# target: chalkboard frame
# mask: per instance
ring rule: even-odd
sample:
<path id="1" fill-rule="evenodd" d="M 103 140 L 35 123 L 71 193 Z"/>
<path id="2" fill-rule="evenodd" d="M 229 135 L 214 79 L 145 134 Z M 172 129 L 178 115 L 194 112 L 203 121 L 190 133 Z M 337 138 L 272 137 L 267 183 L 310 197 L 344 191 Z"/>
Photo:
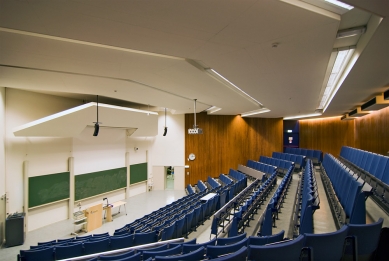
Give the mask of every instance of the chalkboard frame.
<path id="1" fill-rule="evenodd" d="M 147 179 L 148 163 L 146 162 L 143 163 L 135 164 L 130 165 L 130 185 L 133 185 L 138 183 L 147 181 Z"/>
<path id="2" fill-rule="evenodd" d="M 70 197 L 70 172 L 62 172 L 60 173 L 56 173 L 37 176 L 31 177 L 28 178 L 28 208 L 34 208 L 64 200 L 68 200 Z"/>
<path id="3" fill-rule="evenodd" d="M 75 201 L 78 201 L 96 196 L 110 192 L 127 187 L 127 167 L 122 167 L 120 168 L 110 169 L 106 170 L 83 174 L 75 175 L 75 187 L 74 191 L 75 195 Z M 116 183 L 112 183 L 112 181 L 116 181 Z M 98 184 L 102 186 L 95 185 Z"/>

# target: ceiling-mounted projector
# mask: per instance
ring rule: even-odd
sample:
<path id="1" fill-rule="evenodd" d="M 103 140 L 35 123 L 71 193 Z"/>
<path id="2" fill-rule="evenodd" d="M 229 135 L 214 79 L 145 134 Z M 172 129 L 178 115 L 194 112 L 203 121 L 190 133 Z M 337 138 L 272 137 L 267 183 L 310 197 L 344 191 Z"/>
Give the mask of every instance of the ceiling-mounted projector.
<path id="1" fill-rule="evenodd" d="M 196 100 L 198 99 L 194 99 L 194 122 L 193 129 L 188 129 L 188 134 L 203 134 L 203 130 L 196 125 Z"/>

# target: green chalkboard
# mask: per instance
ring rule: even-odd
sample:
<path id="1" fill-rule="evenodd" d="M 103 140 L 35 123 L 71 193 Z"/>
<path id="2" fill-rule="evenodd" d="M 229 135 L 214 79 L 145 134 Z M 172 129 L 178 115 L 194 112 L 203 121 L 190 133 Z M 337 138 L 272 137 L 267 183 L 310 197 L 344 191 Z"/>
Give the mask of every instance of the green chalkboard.
<path id="1" fill-rule="evenodd" d="M 29 208 L 30 208 L 57 201 L 70 198 L 70 189 L 69 185 L 70 179 L 70 173 L 68 172 L 61 173 L 51 174 L 33 177 L 28 178 L 28 204 Z"/>
<path id="2" fill-rule="evenodd" d="M 90 197 L 126 187 L 127 185 L 127 167 L 123 167 L 119 168 L 90 173 L 77 175 L 75 177 L 75 201 L 82 199 Z"/>
<path id="3" fill-rule="evenodd" d="M 147 161 L 146 163 L 142 163 L 138 164 L 130 165 L 130 184 L 134 184 L 139 182 L 146 181 L 147 179 Z"/>

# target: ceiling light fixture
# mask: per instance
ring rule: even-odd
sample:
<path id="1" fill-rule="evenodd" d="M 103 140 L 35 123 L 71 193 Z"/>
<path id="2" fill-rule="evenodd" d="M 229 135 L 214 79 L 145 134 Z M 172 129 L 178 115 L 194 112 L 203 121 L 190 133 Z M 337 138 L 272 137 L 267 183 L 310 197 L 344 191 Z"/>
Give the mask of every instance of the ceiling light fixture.
<path id="1" fill-rule="evenodd" d="M 203 134 L 203 130 L 196 125 L 196 103 L 197 99 L 194 99 L 194 122 L 193 129 L 188 129 L 188 134 Z"/>
<path id="2" fill-rule="evenodd" d="M 100 123 L 98 118 L 99 114 L 98 113 L 99 113 L 98 106 L 98 100 L 99 96 L 97 95 L 97 121 L 93 123 L 95 123 L 94 127 L 94 131 L 93 136 L 98 136 L 99 130 L 99 123 Z"/>
<path id="3" fill-rule="evenodd" d="M 258 110 L 251 111 L 244 113 L 241 114 L 241 117 L 245 117 L 254 115 L 263 113 L 270 112 L 270 109 L 266 108 L 262 108 Z"/>
<path id="4" fill-rule="evenodd" d="M 165 113 L 165 124 L 163 136 L 166 136 L 167 132 L 166 119 L 166 108 L 164 109 Z"/>
<path id="5" fill-rule="evenodd" d="M 351 46 L 349 47 L 334 49 L 331 55 L 326 75 L 324 82 L 327 82 L 325 89 L 322 95 L 320 103 L 318 109 L 325 111 L 334 96 L 338 90 L 342 82 L 340 80 L 345 70 L 345 69 L 349 62 L 355 50 L 355 46 Z M 331 73 L 328 71 L 331 70 Z"/>
<path id="6" fill-rule="evenodd" d="M 221 110 L 222 109 L 215 106 L 213 106 L 211 107 L 206 110 L 207 112 L 207 114 L 211 114 Z"/>
<path id="7" fill-rule="evenodd" d="M 263 106 L 263 104 L 261 103 L 253 97 L 251 96 L 233 83 L 216 71 L 216 70 L 209 68 L 204 70 L 212 76 L 223 80 L 222 82 L 226 84 L 225 85 L 234 91 L 237 92 L 244 97 L 257 105 Z"/>
<path id="8" fill-rule="evenodd" d="M 353 6 L 346 4 L 340 1 L 334 0 L 325 0 L 325 2 L 327 2 L 342 8 L 350 10 L 354 8 Z"/>
<path id="9" fill-rule="evenodd" d="M 342 30 L 341 30 L 337 32 L 336 39 L 338 39 L 355 36 L 363 34 L 366 32 L 366 26 L 361 26 L 359 27 L 350 28 Z"/>
<path id="10" fill-rule="evenodd" d="M 313 113 L 311 114 L 300 115 L 292 116 L 285 117 L 282 119 L 286 120 L 297 119 L 302 118 L 306 118 L 310 117 L 319 116 L 323 114 L 321 113 Z"/>

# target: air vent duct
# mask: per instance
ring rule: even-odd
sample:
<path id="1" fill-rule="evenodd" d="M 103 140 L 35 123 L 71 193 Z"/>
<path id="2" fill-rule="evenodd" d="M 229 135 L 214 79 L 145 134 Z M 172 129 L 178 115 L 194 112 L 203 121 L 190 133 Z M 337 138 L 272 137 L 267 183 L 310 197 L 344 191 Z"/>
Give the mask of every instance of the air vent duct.
<path id="1" fill-rule="evenodd" d="M 379 95 L 370 100 L 361 106 L 361 110 L 364 111 L 370 111 L 379 110 L 388 106 L 389 106 L 389 100 L 385 100 L 384 98 L 384 94 L 380 94 L 382 95 Z"/>
<path id="2" fill-rule="evenodd" d="M 384 92 L 383 96 L 384 94 L 384 99 L 387 100 L 389 100 L 389 90 L 388 90 L 385 92 Z"/>

